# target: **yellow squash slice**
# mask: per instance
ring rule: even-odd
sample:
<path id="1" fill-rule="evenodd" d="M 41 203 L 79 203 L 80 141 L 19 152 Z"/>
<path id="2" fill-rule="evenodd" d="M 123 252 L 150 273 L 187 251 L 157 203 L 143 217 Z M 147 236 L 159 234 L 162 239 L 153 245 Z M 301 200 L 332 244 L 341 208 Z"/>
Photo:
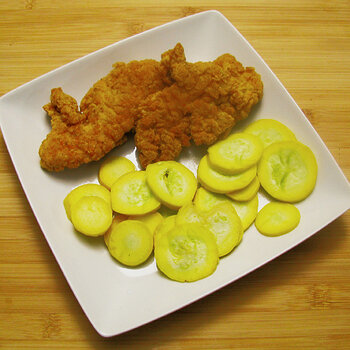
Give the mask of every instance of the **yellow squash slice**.
<path id="1" fill-rule="evenodd" d="M 232 192 L 226 194 L 228 197 L 234 200 L 241 201 L 247 201 L 253 199 L 258 192 L 260 187 L 260 183 L 258 177 L 256 176 L 251 183 L 247 186 L 239 190 Z"/>
<path id="2" fill-rule="evenodd" d="M 121 214 L 116 213 L 113 218 L 112 223 L 110 227 L 106 233 L 104 235 L 104 241 L 107 247 L 108 247 L 109 243 L 109 240 L 111 232 L 113 232 L 115 226 L 119 223 L 123 221 L 128 219 L 128 216 Z"/>
<path id="3" fill-rule="evenodd" d="M 208 161 L 208 157 L 206 154 L 200 161 L 197 171 L 197 175 L 198 179 L 202 186 L 213 192 L 220 193 L 227 193 L 235 191 L 245 187 L 253 180 L 256 175 L 257 166 L 255 165 L 241 173 L 234 175 L 225 175 L 214 170 L 210 165 Z"/>
<path id="4" fill-rule="evenodd" d="M 76 230 L 88 236 L 100 236 L 104 234 L 110 227 L 112 222 L 113 216 L 112 210 L 109 204 L 104 200 L 99 197 L 95 196 L 87 196 L 83 197 L 71 206 L 71 219 L 74 226 Z"/>
<path id="5" fill-rule="evenodd" d="M 246 133 L 237 133 L 231 135 L 225 139 L 216 143 L 208 148 L 208 157 L 211 167 L 217 171 L 226 175 L 232 175 L 240 173 L 250 168 L 258 162 L 263 152 L 263 145 L 259 138 L 253 135 Z"/>
<path id="6" fill-rule="evenodd" d="M 203 212 L 211 210 L 214 206 L 220 203 L 222 203 L 230 201 L 230 199 L 226 195 L 222 194 L 215 193 L 208 190 L 203 187 L 199 187 L 197 191 L 193 201 L 194 204 L 199 211 Z"/>
<path id="7" fill-rule="evenodd" d="M 226 202 L 224 203 L 220 203 L 204 214 L 205 217 L 206 227 L 215 235 L 218 248 L 219 257 L 225 256 L 233 250 L 240 242 L 243 236 L 243 227 L 241 221 L 234 208 L 230 203 Z"/>
<path id="8" fill-rule="evenodd" d="M 168 277 L 173 280 L 181 282 L 192 282 L 206 277 L 212 274 L 216 269 L 219 260 L 217 244 L 214 235 L 204 226 L 197 223 L 190 223 L 188 224 L 176 225 L 166 234 L 162 234 L 155 242 L 155 257 L 158 268 Z"/>
<path id="9" fill-rule="evenodd" d="M 202 214 L 192 202 L 188 204 L 179 209 L 179 210 L 176 216 L 176 224 L 193 223 L 198 223 L 203 224 L 205 219 Z"/>
<path id="10" fill-rule="evenodd" d="M 228 201 L 223 202 L 215 205 L 208 211 L 202 212 L 192 203 L 186 205 L 180 209 L 176 217 L 176 224 L 179 225 L 187 223 L 198 223 L 209 229 L 215 237 L 218 248 L 219 257 L 226 255 L 233 250 L 233 249 L 241 240 L 243 233 L 243 229 L 241 221 L 234 208 Z"/>
<path id="11" fill-rule="evenodd" d="M 222 203 L 229 202 L 235 209 L 237 213 L 241 220 L 244 232 L 252 223 L 255 219 L 258 212 L 258 197 L 257 193 L 251 200 L 247 201 L 239 201 L 233 200 L 225 195 L 211 192 L 202 187 L 198 189 L 194 199 L 194 203 L 197 208 L 201 211 L 207 211 L 213 208 L 216 204 Z"/>
<path id="12" fill-rule="evenodd" d="M 158 244 L 156 242 L 162 235 L 167 234 L 167 232 L 171 230 L 174 226 L 175 228 L 176 220 L 176 215 L 172 215 L 165 218 L 157 228 L 154 234 L 154 245 Z"/>
<path id="13" fill-rule="evenodd" d="M 317 163 L 314 155 L 310 148 L 303 144 L 297 141 L 285 141 L 272 144 L 265 149 L 258 167 L 258 176 L 261 184 L 268 194 L 279 200 L 287 202 L 297 202 L 302 200 L 309 196 L 315 187 L 317 175 Z"/>
<path id="14" fill-rule="evenodd" d="M 108 242 L 107 246 L 110 253 L 113 257 L 121 263 L 128 266 L 136 266 L 141 264 L 147 260 L 153 251 L 153 236 L 146 224 L 137 220 L 130 220 L 128 219 L 111 226 L 110 232 L 108 234 Z"/>
<path id="15" fill-rule="evenodd" d="M 154 194 L 161 203 L 172 209 L 178 209 L 185 204 L 192 201 L 197 188 L 197 180 L 192 172 L 182 164 L 175 161 L 162 161 L 148 165 L 146 169 L 146 179 L 149 186 Z"/>
<path id="16" fill-rule="evenodd" d="M 273 119 L 261 119 L 252 123 L 246 128 L 244 132 L 251 134 L 259 138 L 262 142 L 265 148 L 271 144 L 277 142 L 292 140 L 296 140 L 294 133 L 285 125 L 278 121 Z"/>
<path id="17" fill-rule="evenodd" d="M 236 210 L 237 213 L 241 220 L 244 232 L 246 230 L 247 230 L 254 221 L 257 215 L 258 211 L 259 200 L 258 199 L 258 195 L 256 195 L 252 200 L 246 201 L 242 202 L 242 201 L 231 200 L 231 204 L 233 205 Z"/>
<path id="18" fill-rule="evenodd" d="M 256 218 L 255 225 L 259 232 L 264 235 L 273 237 L 282 235 L 287 233 L 291 231 L 297 227 L 300 221 L 300 213 L 298 209 L 293 205 L 288 203 L 274 202 L 270 202 L 261 209 L 258 213 Z"/>
<path id="19" fill-rule="evenodd" d="M 143 215 L 155 211 L 160 208 L 160 203 L 154 196 L 146 182 L 146 176 L 145 171 L 135 171 L 123 175 L 112 185 L 111 192 L 112 207 L 115 212 L 127 215 Z"/>
<path id="20" fill-rule="evenodd" d="M 71 206 L 78 201 L 83 197 L 88 196 L 97 196 L 106 201 L 111 206 L 111 199 L 110 192 L 103 186 L 98 184 L 92 183 L 87 183 L 89 184 L 84 184 L 77 187 L 68 193 L 63 202 L 67 217 L 71 221 Z"/>
<path id="21" fill-rule="evenodd" d="M 135 170 L 135 165 L 128 159 L 124 157 L 119 156 L 116 156 L 105 159 L 102 163 L 99 170 L 98 177 L 100 184 L 104 186 L 109 190 L 110 190 L 113 184 L 118 178 L 127 173 Z"/>
<path id="22" fill-rule="evenodd" d="M 163 219 L 162 215 L 158 212 L 153 212 L 155 213 L 151 213 L 143 215 L 139 215 L 129 216 L 128 219 L 133 220 L 137 220 L 142 222 L 146 224 L 146 225 L 150 230 L 153 235 L 157 229 L 161 223 L 162 223 Z"/>

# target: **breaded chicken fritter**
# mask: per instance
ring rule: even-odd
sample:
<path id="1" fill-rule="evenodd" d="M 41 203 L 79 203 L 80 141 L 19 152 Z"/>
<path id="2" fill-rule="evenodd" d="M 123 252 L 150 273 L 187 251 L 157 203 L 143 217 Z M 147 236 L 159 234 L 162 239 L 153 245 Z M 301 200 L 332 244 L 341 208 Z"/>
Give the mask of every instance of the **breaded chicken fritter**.
<path id="1" fill-rule="evenodd" d="M 114 69 L 105 77 L 98 81 L 88 92 L 82 100 L 79 109 L 76 100 L 63 92 L 61 88 L 52 89 L 50 102 L 43 107 L 51 118 L 52 129 L 40 146 L 39 152 L 42 167 L 50 171 L 59 171 L 65 168 L 75 168 L 85 163 L 98 160 L 115 147 L 126 140 L 125 134 L 134 128 L 135 120 L 140 102 L 148 96 L 162 89 L 171 83 L 168 70 L 169 62 L 162 63 L 152 59 L 139 61 L 133 61 L 127 64 L 119 62 L 114 65 Z M 169 50 L 168 56 L 176 58 L 176 50 Z"/>
<path id="2" fill-rule="evenodd" d="M 170 64 L 170 76 L 174 83 L 170 86 L 163 89 L 148 97 L 140 104 L 138 117 L 136 123 L 135 143 L 138 150 L 141 165 L 145 168 L 148 164 L 163 160 L 169 160 L 177 158 L 184 146 L 189 146 L 191 138 L 196 145 L 209 145 L 213 143 L 219 138 L 228 134 L 236 122 L 247 117 L 252 107 L 263 97 L 263 85 L 259 76 L 252 67 L 245 68 L 231 54 L 224 54 L 212 62 L 201 62 L 191 63 L 184 61 L 175 61 Z M 161 58 L 164 59 L 168 61 L 166 56 Z"/>

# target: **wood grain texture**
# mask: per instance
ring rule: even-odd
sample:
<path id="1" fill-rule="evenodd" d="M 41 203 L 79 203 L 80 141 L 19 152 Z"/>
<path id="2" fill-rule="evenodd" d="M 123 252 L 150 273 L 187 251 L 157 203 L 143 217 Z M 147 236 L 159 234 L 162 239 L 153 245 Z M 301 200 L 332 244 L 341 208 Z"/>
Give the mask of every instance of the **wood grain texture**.
<path id="1" fill-rule="evenodd" d="M 149 324 L 114 338 L 104 339 L 95 332 L 77 302 L 56 262 L 34 217 L 17 177 L 3 139 L 0 133 L 0 349 L 265 349 L 350 349 L 350 213 L 346 213 L 304 243 L 256 271 L 211 295 L 181 310 Z M 53 0 L 0 0 L 0 96 L 5 93 L 49 71 L 95 50 L 142 31 L 191 14 L 211 9 L 218 9 L 231 21 L 261 55 L 295 99 L 330 150 L 349 180 L 350 172 L 350 2 L 346 0 L 306 0 L 282 1 L 278 0 L 196 1 L 142 1 L 86 0 L 63 1 Z"/>

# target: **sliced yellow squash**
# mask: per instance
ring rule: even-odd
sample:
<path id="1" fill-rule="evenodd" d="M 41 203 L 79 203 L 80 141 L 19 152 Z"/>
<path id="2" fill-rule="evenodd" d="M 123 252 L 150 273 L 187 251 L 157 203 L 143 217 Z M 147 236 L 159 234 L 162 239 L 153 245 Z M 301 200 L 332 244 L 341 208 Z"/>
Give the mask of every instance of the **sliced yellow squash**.
<path id="1" fill-rule="evenodd" d="M 92 183 L 87 183 L 89 184 L 84 184 L 77 187 L 68 193 L 63 202 L 67 217 L 71 221 L 71 206 L 78 201 L 83 197 L 88 196 L 97 196 L 106 201 L 111 206 L 111 199 L 110 192 L 103 186 L 98 184 Z"/>
<path id="2" fill-rule="evenodd" d="M 297 141 L 284 141 L 271 144 L 264 151 L 258 167 L 258 176 L 261 184 L 268 194 L 279 200 L 287 202 L 297 202 L 302 200 L 309 196 L 315 187 L 317 175 L 317 164 L 315 156 L 309 147 Z"/>
<path id="3" fill-rule="evenodd" d="M 226 175 L 232 175 L 240 173 L 250 168 L 258 162 L 262 154 L 263 149 L 263 145 L 259 138 L 253 135 L 246 133 L 234 133 L 225 139 L 218 142 L 208 148 L 208 157 L 209 163 L 213 169 Z"/>
<path id="4" fill-rule="evenodd" d="M 262 142 L 265 148 L 271 144 L 277 142 L 292 140 L 297 140 L 294 134 L 287 126 L 280 122 L 274 119 L 260 119 L 250 124 L 244 131 L 245 132 L 253 135 L 259 138 Z"/>
<path id="5" fill-rule="evenodd" d="M 165 218 L 157 228 L 154 234 L 154 245 L 156 245 L 156 241 L 164 234 L 168 234 L 166 233 L 175 226 L 176 222 L 176 215 L 172 215 Z"/>
<path id="6" fill-rule="evenodd" d="M 150 230 L 153 235 L 155 231 L 156 231 L 160 224 L 162 223 L 163 219 L 162 215 L 158 212 L 155 212 L 151 213 L 143 215 L 139 215 L 129 216 L 128 219 L 133 220 L 137 220 L 142 222 L 146 224 L 146 225 Z"/>
<path id="7" fill-rule="evenodd" d="M 171 209 L 178 209 L 187 203 L 192 201 L 197 188 L 197 181 L 193 173 L 186 167 L 182 164 L 175 161 L 162 161 L 148 165 L 146 169 L 146 180 L 153 193 L 160 202 Z"/>
<path id="8" fill-rule="evenodd" d="M 297 227 L 300 221 L 300 213 L 298 209 L 293 205 L 288 203 L 274 202 L 270 202 L 261 209 L 258 213 L 255 221 L 255 225 L 259 232 L 267 236 L 279 236 L 287 233 L 291 231 Z"/>
<path id="9" fill-rule="evenodd" d="M 235 191 L 245 187 L 253 180 L 256 175 L 257 166 L 255 165 L 241 173 L 233 175 L 225 175 L 214 170 L 210 165 L 208 161 L 208 156 L 206 155 L 201 159 L 198 167 L 197 172 L 198 179 L 202 186 L 213 192 L 222 193 L 227 193 Z"/>
<path id="10" fill-rule="evenodd" d="M 102 163 L 99 170 L 98 177 L 100 184 L 104 186 L 109 190 L 110 190 L 114 182 L 121 176 L 127 173 L 135 170 L 135 165 L 128 159 L 124 157 L 119 156 L 116 156 L 105 159 Z"/>
<path id="11" fill-rule="evenodd" d="M 209 229 L 215 237 L 218 248 L 219 257 L 226 255 L 233 250 L 233 249 L 241 240 L 243 233 L 243 229 L 241 221 L 234 208 L 227 200 L 226 202 L 219 203 L 213 206 L 210 210 L 202 212 L 192 203 L 186 205 L 180 209 L 176 217 L 176 224 L 179 225 L 187 223 L 198 223 Z"/>
<path id="12" fill-rule="evenodd" d="M 109 234 L 107 247 L 111 255 L 122 264 L 129 266 L 136 266 L 141 264 L 147 260 L 153 251 L 153 236 L 146 224 L 140 221 L 127 219 L 112 226 Z"/>
<path id="13" fill-rule="evenodd" d="M 112 207 L 115 212 L 127 215 L 143 215 L 158 210 L 161 204 L 154 196 L 146 182 L 146 176 L 145 171 L 135 171 L 123 175 L 112 185 L 111 192 Z"/>
<path id="14" fill-rule="evenodd" d="M 190 223 L 188 224 L 176 225 L 166 234 L 161 235 L 155 242 L 155 257 L 158 268 L 169 278 L 180 282 L 192 282 L 207 277 L 215 271 L 219 260 L 217 244 L 214 235 L 204 226 L 197 223 Z"/>
<path id="15" fill-rule="evenodd" d="M 241 201 L 231 200 L 231 204 L 233 205 L 236 210 L 237 213 L 241 220 L 244 232 L 246 230 L 247 230 L 254 221 L 257 215 L 258 211 L 259 200 L 258 199 L 258 195 L 257 195 L 252 199 L 248 201 Z"/>
<path id="16" fill-rule="evenodd" d="M 111 224 L 113 219 L 112 210 L 109 204 L 104 200 L 99 197 L 95 196 L 87 196 L 83 197 L 71 206 L 71 219 L 74 226 L 76 230 L 86 235 L 91 236 L 101 236 L 107 231 Z"/>
<path id="17" fill-rule="evenodd" d="M 250 200 L 254 198 L 258 192 L 260 187 L 260 183 L 258 178 L 256 175 L 255 177 L 249 185 L 239 190 L 233 192 L 227 193 L 226 194 L 228 197 L 234 200 L 241 201 L 246 201 Z"/>

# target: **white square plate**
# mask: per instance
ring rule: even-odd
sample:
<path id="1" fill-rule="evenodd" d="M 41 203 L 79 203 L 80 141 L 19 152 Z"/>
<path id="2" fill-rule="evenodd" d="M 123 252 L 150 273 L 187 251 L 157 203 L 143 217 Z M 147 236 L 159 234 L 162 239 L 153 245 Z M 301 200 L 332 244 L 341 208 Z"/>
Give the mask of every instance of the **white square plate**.
<path id="1" fill-rule="evenodd" d="M 97 331 L 103 336 L 113 336 L 129 330 L 172 312 L 236 280 L 295 246 L 315 233 L 350 208 L 350 188 L 347 180 L 322 141 L 291 97 L 273 73 L 249 44 L 224 16 L 215 11 L 208 11 L 169 23 L 119 42 L 86 56 L 32 81 L 3 96 L 0 100 L 0 117 L 2 132 L 17 173 L 38 222 L 69 284 L 87 316 Z M 216 272 L 207 278 L 193 283 L 177 283 L 166 278 L 157 271 L 153 258 L 141 267 L 132 269 L 123 267 L 112 259 L 104 246 L 103 239 L 89 239 L 75 233 L 66 217 L 62 203 L 65 196 L 72 188 L 86 182 L 97 182 L 97 173 L 99 162 L 55 174 L 44 171 L 40 168 L 38 150 L 42 141 L 50 130 L 48 118 L 41 107 L 49 101 L 50 88 L 61 86 L 65 92 L 80 100 L 92 84 L 109 72 L 114 62 L 148 58 L 160 59 L 160 54 L 174 46 L 178 41 L 183 44 L 188 61 L 211 60 L 226 52 L 233 54 L 245 66 L 252 66 L 261 74 L 264 85 L 264 96 L 262 101 L 254 110 L 249 118 L 249 122 L 263 117 L 276 118 L 290 127 L 300 141 L 308 145 L 315 153 L 320 168 L 316 187 L 312 195 L 298 205 L 302 217 L 299 226 L 290 234 L 275 238 L 270 238 L 260 235 L 253 225 L 248 229 L 240 246 L 231 254 L 221 260 Z M 191 148 L 183 153 L 180 160 L 195 172 L 202 151 Z M 112 152 L 126 156 L 135 162 L 135 149 L 132 139 Z M 267 200 L 261 196 L 261 207 Z M 244 121 L 235 131 L 246 126 Z"/>

